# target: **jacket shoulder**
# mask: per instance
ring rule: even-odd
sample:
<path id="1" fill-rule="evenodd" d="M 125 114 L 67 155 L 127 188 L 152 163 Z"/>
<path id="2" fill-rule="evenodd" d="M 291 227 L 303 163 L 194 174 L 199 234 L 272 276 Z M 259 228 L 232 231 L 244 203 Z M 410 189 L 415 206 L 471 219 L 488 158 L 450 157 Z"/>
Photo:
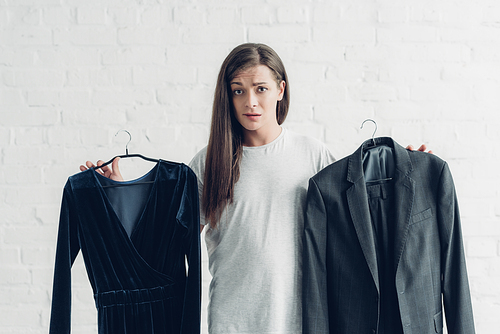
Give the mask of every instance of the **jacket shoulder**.
<path id="1" fill-rule="evenodd" d="M 319 183 L 328 182 L 332 182 L 332 178 L 336 179 L 341 176 L 345 176 L 347 172 L 348 160 L 349 162 L 349 157 L 345 157 L 332 163 L 324 168 L 316 174 L 311 178 L 314 182 Z"/>
<path id="2" fill-rule="evenodd" d="M 408 153 L 414 169 L 421 170 L 440 170 L 447 164 L 445 160 L 433 154 L 417 151 L 408 151 Z"/>

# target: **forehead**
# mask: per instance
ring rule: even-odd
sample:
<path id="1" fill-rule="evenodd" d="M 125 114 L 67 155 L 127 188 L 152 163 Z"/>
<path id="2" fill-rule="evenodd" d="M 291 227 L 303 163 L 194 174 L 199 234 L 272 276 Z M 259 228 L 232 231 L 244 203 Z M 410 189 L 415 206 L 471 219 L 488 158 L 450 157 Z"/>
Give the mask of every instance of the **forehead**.
<path id="1" fill-rule="evenodd" d="M 275 77 L 272 71 L 267 66 L 263 65 L 259 65 L 240 71 L 239 71 L 231 81 L 231 83 L 237 82 L 241 82 L 243 80 L 248 80 L 262 82 L 268 82 L 272 80 L 275 81 Z"/>

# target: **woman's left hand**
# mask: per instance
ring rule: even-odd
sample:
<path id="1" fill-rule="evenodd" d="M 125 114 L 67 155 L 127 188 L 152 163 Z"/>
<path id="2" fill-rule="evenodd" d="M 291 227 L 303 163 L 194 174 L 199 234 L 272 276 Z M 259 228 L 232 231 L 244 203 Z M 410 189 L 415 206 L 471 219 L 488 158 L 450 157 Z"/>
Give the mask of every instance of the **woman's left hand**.
<path id="1" fill-rule="evenodd" d="M 425 152 L 433 154 L 433 151 L 431 150 L 427 151 L 426 152 L 427 148 L 425 144 L 423 144 L 419 147 L 418 151 Z M 415 150 L 413 146 L 413 144 L 412 146 L 411 144 L 407 146 L 406 149 L 413 151 Z"/>

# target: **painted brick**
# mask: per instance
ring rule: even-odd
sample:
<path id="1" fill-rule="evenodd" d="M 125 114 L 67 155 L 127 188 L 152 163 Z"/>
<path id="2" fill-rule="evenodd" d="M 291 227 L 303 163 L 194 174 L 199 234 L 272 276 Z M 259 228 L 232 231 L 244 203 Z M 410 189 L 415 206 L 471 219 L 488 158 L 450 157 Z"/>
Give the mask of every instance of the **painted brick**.
<path id="1" fill-rule="evenodd" d="M 102 63 L 106 65 L 132 65 L 136 66 L 142 64 L 153 65 L 164 64 L 166 60 L 166 52 L 165 47 L 157 46 L 136 46 L 133 48 L 124 48 L 108 50 L 104 50 L 102 56 Z"/>
<path id="2" fill-rule="evenodd" d="M 445 61 L 458 62 L 469 62 L 471 58 L 471 49 L 465 45 L 449 44 L 450 45 L 442 44 L 429 44 L 419 45 L 414 47 L 412 53 L 412 60 L 417 61 L 440 61 L 447 62 Z"/>
<path id="3" fill-rule="evenodd" d="M 2 325 L 6 331 L 3 333 L 12 333 L 15 331 L 17 334 L 17 328 L 22 331 L 18 333 L 28 333 L 28 331 L 24 332 L 23 330 L 27 330 L 31 327 L 32 328 L 39 328 L 40 322 L 39 315 L 39 311 L 35 309 L 30 309 L 6 307 L 0 308 L 2 315 L 3 322 Z"/>
<path id="4" fill-rule="evenodd" d="M 115 24 L 120 27 L 133 26 L 139 23 L 139 12 L 138 7 L 127 7 L 121 6 L 119 7 L 108 7 L 107 10 L 108 19 Z"/>
<path id="5" fill-rule="evenodd" d="M 0 90 L 0 106 L 3 106 L 5 109 L 5 106 L 13 105 L 17 105 L 18 106 L 23 104 L 24 102 L 23 96 L 21 91 L 17 89 L 4 89 Z"/>
<path id="6" fill-rule="evenodd" d="M 50 108 L 40 107 L 20 108 L 10 107 L 5 110 L 0 110 L 0 119 L 5 122 L 11 125 L 34 126 L 52 125 L 56 123 L 58 119 L 58 112 Z"/>
<path id="7" fill-rule="evenodd" d="M 406 6 L 391 6 L 389 7 L 385 7 L 378 9 L 377 14 L 378 22 L 383 23 L 401 23 L 408 22 L 409 18 L 409 8 Z"/>
<path id="8" fill-rule="evenodd" d="M 497 256 L 497 241 L 491 238 L 486 239 L 473 239 L 468 241 L 467 246 L 467 252 L 468 256 L 484 258 L 485 257 L 493 257 Z"/>
<path id="9" fill-rule="evenodd" d="M 234 7 L 233 8 L 229 7 L 216 7 L 212 8 L 207 8 L 207 25 L 221 25 L 236 24 L 240 21 L 240 17 L 238 8 Z"/>
<path id="10" fill-rule="evenodd" d="M 46 263 L 50 263 L 54 258 L 54 249 L 50 248 L 24 248 L 21 253 L 21 260 L 23 264 L 30 265 L 38 265 Z"/>
<path id="11" fill-rule="evenodd" d="M 200 45 L 207 44 L 211 44 L 212 40 L 212 36 L 218 36 L 226 42 L 224 43 L 230 43 L 236 45 L 243 42 L 244 33 L 244 29 L 241 27 L 236 27 L 233 29 L 228 30 L 225 26 L 195 26 L 189 25 L 180 31 L 182 38 L 182 42 L 186 44 L 196 44 Z"/>
<path id="12" fill-rule="evenodd" d="M 164 44 L 166 41 L 166 37 L 162 30 L 157 27 L 134 27 L 132 28 L 119 28 L 117 36 L 118 36 L 117 40 L 120 45 L 130 45 L 134 44 L 145 45 L 149 45 Z"/>
<path id="13" fill-rule="evenodd" d="M 264 6 L 246 6 L 241 8 L 241 22 L 249 24 L 270 24 L 276 21 L 276 12 L 274 8 L 268 6 L 262 7 Z"/>
<path id="14" fill-rule="evenodd" d="M 77 7 L 76 16 L 77 20 L 77 24 L 84 25 L 106 25 L 106 11 L 104 7 L 99 7 L 83 6 L 78 8 Z"/>
<path id="15" fill-rule="evenodd" d="M 352 4 L 341 7 L 341 18 L 340 16 L 341 21 L 352 22 L 375 22 L 377 19 L 377 11 L 375 7 L 371 6 L 367 6 L 364 4 Z"/>
<path id="16" fill-rule="evenodd" d="M 204 8 L 198 7 L 185 7 L 175 7 L 173 11 L 174 22 L 181 24 L 194 24 L 199 25 L 204 23 L 206 14 L 205 13 Z"/>
<path id="17" fill-rule="evenodd" d="M 319 43 L 326 43 L 338 45 L 350 45 L 369 44 L 375 43 L 376 29 L 369 26 L 361 26 L 354 24 L 346 24 L 345 25 L 335 24 L 332 25 L 328 24 L 317 25 L 313 28 L 312 35 L 313 36 L 312 41 Z"/>
<path id="18" fill-rule="evenodd" d="M 331 2 L 324 2 L 314 7 L 312 17 L 313 17 L 312 21 L 316 23 L 328 23 L 335 22 L 340 20 L 341 12 L 340 4 L 339 6 Z"/>
<path id="19" fill-rule="evenodd" d="M 437 6 L 426 6 L 423 4 L 413 4 L 410 8 L 410 21 L 422 22 L 430 24 L 440 22 L 442 21 L 442 10 Z"/>
<path id="20" fill-rule="evenodd" d="M 40 87 L 62 87 L 64 83 L 65 77 L 65 72 L 62 70 L 54 70 L 50 69 L 46 70 L 41 70 L 34 69 L 32 70 L 18 70 L 14 72 L 14 85 L 20 87 L 18 86 L 23 86 L 27 87 L 31 86 Z"/>
<path id="21" fill-rule="evenodd" d="M 77 26 L 70 28 L 57 28 L 53 30 L 54 45 L 68 45 L 85 46 L 96 45 L 100 46 L 109 45 L 115 45 L 117 41 L 117 33 L 116 29 L 111 29 L 110 27 L 90 26 Z"/>
<path id="22" fill-rule="evenodd" d="M 2 266 L 6 266 L 4 267 L 18 265 L 20 264 L 20 253 L 18 248 L 2 248 L 0 251 L 0 263 L 2 263 Z M 8 298 L 3 299 L 3 297 L 1 302 L 0 300 L 0 303 L 4 303 L 8 301 L 12 300 Z"/>
<path id="23" fill-rule="evenodd" d="M 26 93 L 27 97 L 27 102 L 30 107 L 44 107 L 57 105 L 59 102 L 59 96 L 58 92 L 54 90 L 50 91 L 46 90 L 37 90 L 33 91 L 29 91 Z"/>
<path id="24" fill-rule="evenodd" d="M 309 12 L 307 7 L 297 6 L 287 6 L 285 7 L 279 7 L 277 10 L 277 19 L 278 23 L 284 23 L 288 24 L 292 23 L 296 23 L 300 24 L 308 22 L 309 18 Z"/>
<path id="25" fill-rule="evenodd" d="M 64 64 L 71 68 L 75 66 L 96 66 L 100 65 L 100 50 L 95 48 L 91 48 L 68 46 L 70 47 L 59 47 L 62 49 L 61 56 L 63 65 Z"/>
<path id="26" fill-rule="evenodd" d="M 5 285 L 12 285 L 12 286 L 16 285 L 29 284 L 31 281 L 31 274 L 29 270 L 25 268 L 21 268 L 11 267 L 10 268 L 2 267 L 0 270 L 0 286 Z"/>
<path id="27" fill-rule="evenodd" d="M 42 21 L 44 25 L 54 25 L 52 26 L 68 25 L 73 23 L 77 20 L 75 20 L 74 10 L 72 8 L 64 7 L 48 6 L 42 9 Z"/>
<path id="28" fill-rule="evenodd" d="M 160 27 L 168 25 L 173 22 L 173 11 L 171 7 L 161 6 L 152 6 L 143 9 L 140 16 L 140 20 L 143 25 Z"/>
<path id="29" fill-rule="evenodd" d="M 7 14 L 9 24 L 13 26 L 31 25 L 35 26 L 40 24 L 40 8 L 36 8 L 35 6 L 14 6 L 16 7 L 11 7 L 7 10 L 8 16 Z"/>
<path id="30" fill-rule="evenodd" d="M 408 42 L 437 42 L 437 33 L 436 28 L 432 27 L 410 26 L 411 27 L 404 26 L 397 29 L 391 28 L 377 28 L 377 41 L 381 43 Z"/>
<path id="31" fill-rule="evenodd" d="M 9 316 L 8 322 L 2 319 L 0 333 L 46 333 L 50 316 L 50 298 L 60 202 L 64 184 L 85 160 L 108 159 L 124 150 L 127 135 L 114 136 L 119 129 L 126 128 L 134 135 L 130 149 L 147 155 L 186 163 L 207 143 L 215 81 L 222 61 L 233 47 L 246 41 L 267 43 L 277 51 L 286 65 L 292 97 L 291 109 L 285 126 L 324 141 L 338 159 L 350 154 L 371 135 L 372 127 L 358 128 L 365 118 L 377 119 L 379 136 L 390 135 L 402 145 L 425 143 L 450 164 L 458 194 L 477 332 L 494 333 L 500 325 L 497 306 L 500 247 L 500 180 L 494 167 L 500 164 L 495 149 L 500 138 L 499 90 L 500 54 L 498 30 L 500 3 L 496 0 L 420 2 L 414 0 L 398 3 L 391 0 L 357 2 L 347 1 L 259 0 L 243 3 L 225 0 L 179 2 L 150 0 L 138 2 L 133 0 L 17 0 L 3 2 L 0 13 L 0 143 L 0 249 L 0 262 L 7 267 L 0 274 L 1 289 L 0 313 Z M 74 293 L 72 325 L 74 333 L 96 333 L 96 312 L 83 262 L 79 255 L 72 272 Z M 206 250 L 203 246 L 203 334 L 207 334 L 206 313 L 209 279 Z M 127 178 L 139 175 L 152 165 L 132 160 L 121 162 Z"/>

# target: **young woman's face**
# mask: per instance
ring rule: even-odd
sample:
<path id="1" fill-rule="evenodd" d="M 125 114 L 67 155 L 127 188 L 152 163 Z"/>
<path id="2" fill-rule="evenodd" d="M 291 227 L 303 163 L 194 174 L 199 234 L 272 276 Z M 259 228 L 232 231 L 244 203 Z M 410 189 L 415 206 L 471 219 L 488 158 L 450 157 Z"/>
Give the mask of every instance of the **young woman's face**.
<path id="1" fill-rule="evenodd" d="M 252 132 L 259 132 L 264 135 L 279 128 L 276 116 L 276 112 L 277 102 L 283 98 L 285 87 L 285 81 L 277 83 L 275 77 L 270 69 L 264 65 L 258 65 L 238 73 L 230 83 L 231 87 L 232 97 L 236 118 L 243 128 L 245 133 Z"/>

